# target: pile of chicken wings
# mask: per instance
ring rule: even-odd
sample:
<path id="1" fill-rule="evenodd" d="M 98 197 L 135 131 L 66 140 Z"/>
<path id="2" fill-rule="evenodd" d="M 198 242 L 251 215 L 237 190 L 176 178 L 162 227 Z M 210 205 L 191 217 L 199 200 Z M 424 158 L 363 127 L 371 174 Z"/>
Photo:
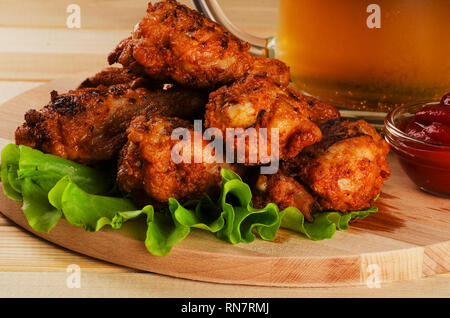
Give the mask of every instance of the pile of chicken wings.
<path id="1" fill-rule="evenodd" d="M 213 197 L 219 193 L 221 184 L 221 168 L 234 170 L 252 187 L 254 207 L 261 207 L 270 202 L 276 203 L 282 209 L 289 206 L 298 207 L 311 223 L 314 219 L 314 212 L 333 211 L 347 212 L 369 208 L 390 173 L 386 160 L 390 148 L 377 131 L 365 121 L 349 121 L 341 118 L 339 111 L 333 106 L 297 92 L 290 85 L 289 67 L 279 60 L 254 56 L 249 53 L 250 45 L 241 41 L 202 14 L 172 0 L 167 0 L 153 4 L 149 3 L 146 15 L 136 26 L 130 37 L 122 40 L 108 57 L 109 67 L 82 82 L 76 89 L 62 94 L 52 91 L 50 102 L 40 110 L 29 110 L 25 115 L 25 123 L 16 129 L 15 142 L 87 165 L 99 164 L 109 161 L 117 161 L 117 183 L 120 189 L 129 194 L 141 205 L 150 204 L 163 208 L 171 197 L 183 202 L 208 194 Z M 277 129 L 279 133 L 279 152 L 271 159 L 279 161 L 279 170 L 274 174 L 262 175 L 257 168 L 263 161 L 234 163 L 204 161 L 175 163 L 170 156 L 176 141 L 171 138 L 172 132 L 181 126 L 194 134 L 193 122 L 196 118 L 202 120 L 204 129 L 217 128 L 227 139 L 226 128 L 256 128 Z M 201 148 L 207 147 L 207 142 L 203 142 Z"/>

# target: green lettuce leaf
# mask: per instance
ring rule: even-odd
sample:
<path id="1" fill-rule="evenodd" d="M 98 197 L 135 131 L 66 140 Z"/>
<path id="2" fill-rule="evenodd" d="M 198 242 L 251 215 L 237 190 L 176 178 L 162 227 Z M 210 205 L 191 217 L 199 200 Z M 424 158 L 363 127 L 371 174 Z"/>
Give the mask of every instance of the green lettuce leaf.
<path id="1" fill-rule="evenodd" d="M 49 203 L 48 198 L 48 193 L 38 185 L 31 180 L 27 178 L 22 181 L 22 190 L 23 202 L 22 209 L 27 219 L 29 224 L 35 231 L 47 233 L 57 224 L 61 216 L 61 212 Z"/>
<path id="2" fill-rule="evenodd" d="M 225 220 L 225 226 L 217 233 L 217 237 L 230 243 L 235 244 L 243 242 L 248 243 L 252 242 L 256 238 L 253 232 L 253 228 L 261 238 L 265 240 L 273 240 L 280 225 L 280 216 L 277 208 L 275 204 L 270 204 L 262 209 L 256 209 L 252 207 L 252 194 L 249 186 L 243 182 L 239 175 L 227 169 L 221 169 L 222 179 L 222 189 L 219 204 L 223 212 L 223 217 Z"/>
<path id="3" fill-rule="evenodd" d="M 45 154 L 39 151 L 26 146 L 17 146 L 19 150 L 19 158 L 17 174 L 19 179 L 23 179 L 28 178 L 32 180 L 47 192 L 51 190 L 61 178 L 68 176 L 80 187 L 89 193 L 98 194 L 105 194 L 109 192 L 113 189 L 115 181 L 114 176 L 109 169 L 105 170 L 96 169 L 50 154 Z"/>
<path id="4" fill-rule="evenodd" d="M 48 199 L 48 194 L 59 181 L 66 176 L 70 177 L 80 187 L 93 194 L 110 192 L 114 187 L 114 178 L 109 171 L 91 168 L 59 157 L 54 155 L 46 154 L 26 146 L 21 145 L 9 144 L 2 151 L 1 156 L 0 173 L 2 182 L 3 190 L 6 196 L 16 201 L 23 201 L 22 208 L 30 226 L 36 231 L 48 233 L 57 223 L 61 216 L 61 212 L 51 204 Z"/>
<path id="5" fill-rule="evenodd" d="M 154 255 L 159 256 L 164 256 L 169 254 L 173 246 L 182 241 L 190 232 L 190 227 L 179 223 L 174 216 L 172 211 L 163 211 L 165 212 L 154 213 L 154 216 L 152 220 L 148 222 L 147 237 L 146 235 L 145 245 L 148 251 Z"/>
<path id="6" fill-rule="evenodd" d="M 13 144 L 9 144 L 4 147 L 1 153 L 0 175 L 4 192 L 6 196 L 13 200 L 18 201 L 22 201 L 21 188 L 21 184 L 18 180 L 17 171 L 18 170 L 20 154 L 18 146 Z"/>
<path id="7" fill-rule="evenodd" d="M 169 199 L 169 209 L 177 221 L 185 226 L 202 229 L 214 233 L 223 228 L 225 222 L 222 211 L 218 207 L 210 198 L 209 196 L 205 195 L 200 200 L 187 202 L 183 205 L 173 198 Z"/>
<path id="8" fill-rule="evenodd" d="M 87 231 L 93 232 L 97 231 L 107 224 L 115 228 L 120 228 L 123 221 L 139 216 L 142 212 L 138 211 L 134 203 L 130 200 L 125 198 L 101 196 L 87 193 L 71 180 L 70 176 L 64 176 L 48 193 L 48 200 L 51 205 L 64 215 L 65 219 L 70 223 L 77 226 L 81 226 Z"/>
<path id="9" fill-rule="evenodd" d="M 358 217 L 362 219 L 371 214 L 377 212 L 377 208 L 373 207 L 367 210 L 350 212 L 345 214 L 337 212 L 323 212 L 314 214 L 314 222 L 312 223 L 306 222 L 302 213 L 297 208 L 289 207 L 282 211 L 283 215 L 281 222 L 281 227 L 287 229 L 304 234 L 308 238 L 314 240 L 331 239 L 337 230 L 343 231 L 348 230 L 350 221 Z"/>

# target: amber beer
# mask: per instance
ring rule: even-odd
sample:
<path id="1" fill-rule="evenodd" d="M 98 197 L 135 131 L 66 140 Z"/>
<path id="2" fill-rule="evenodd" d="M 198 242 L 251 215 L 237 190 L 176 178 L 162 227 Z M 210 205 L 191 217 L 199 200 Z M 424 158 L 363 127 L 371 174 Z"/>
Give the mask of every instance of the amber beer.
<path id="1" fill-rule="evenodd" d="M 381 111 L 386 111 L 397 105 L 423 99 L 437 99 L 450 90 L 450 0 L 279 0 L 279 28 L 277 34 L 277 57 L 286 62 L 291 68 L 294 85 L 301 91 L 343 107 Z"/>

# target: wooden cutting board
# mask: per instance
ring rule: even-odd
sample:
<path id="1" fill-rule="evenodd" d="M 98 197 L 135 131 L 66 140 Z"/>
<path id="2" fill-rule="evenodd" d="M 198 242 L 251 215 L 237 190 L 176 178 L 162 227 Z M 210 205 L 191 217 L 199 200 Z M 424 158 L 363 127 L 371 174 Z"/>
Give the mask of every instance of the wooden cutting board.
<path id="1" fill-rule="evenodd" d="M 332 239 L 317 242 L 309 240 L 297 233 L 281 229 L 274 242 L 258 240 L 250 244 L 233 245 L 219 240 L 211 233 L 194 229 L 186 239 L 174 248 L 168 257 L 156 257 L 148 253 L 142 241 L 143 229 L 136 223 L 131 222 L 118 231 L 106 229 L 96 233 L 89 233 L 62 220 L 49 234 L 35 233 L 29 227 L 18 203 L 11 201 L 0 193 L 0 211 L 18 225 L 51 242 L 77 252 L 96 258 L 137 269 L 183 278 L 224 283 L 273 286 L 328 286 L 366 284 L 370 287 L 376 287 L 379 282 L 416 279 L 426 276 L 448 272 L 450 268 L 450 199 L 435 197 L 418 190 L 405 175 L 394 156 L 390 154 L 389 161 L 393 176 L 384 185 L 382 195 L 376 204 L 380 211 L 355 224 L 347 232 L 337 232 Z M 22 122 L 25 111 L 31 108 L 40 108 L 49 102 L 51 89 L 61 93 L 76 87 L 89 74 L 85 73 L 57 80 L 35 88 L 20 95 L 0 106 L 0 144 L 12 143 L 16 127 Z"/>

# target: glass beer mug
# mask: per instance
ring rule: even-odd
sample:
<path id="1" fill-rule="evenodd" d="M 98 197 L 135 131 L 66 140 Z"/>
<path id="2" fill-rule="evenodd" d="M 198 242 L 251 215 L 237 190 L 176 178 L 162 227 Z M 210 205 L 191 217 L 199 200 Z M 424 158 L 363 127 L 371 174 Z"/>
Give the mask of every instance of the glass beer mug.
<path id="1" fill-rule="evenodd" d="M 352 109 L 351 113 L 357 117 L 381 116 L 398 105 L 420 100 L 437 100 L 450 90 L 450 0 L 372 0 L 368 1 L 352 0 L 279 0 L 279 10 L 278 27 L 276 37 L 269 39 L 258 38 L 242 31 L 226 18 L 216 0 L 193 0 L 198 10 L 224 26 L 232 33 L 253 46 L 253 52 L 280 59 L 290 66 L 293 84 L 299 91 L 343 108 Z"/>

